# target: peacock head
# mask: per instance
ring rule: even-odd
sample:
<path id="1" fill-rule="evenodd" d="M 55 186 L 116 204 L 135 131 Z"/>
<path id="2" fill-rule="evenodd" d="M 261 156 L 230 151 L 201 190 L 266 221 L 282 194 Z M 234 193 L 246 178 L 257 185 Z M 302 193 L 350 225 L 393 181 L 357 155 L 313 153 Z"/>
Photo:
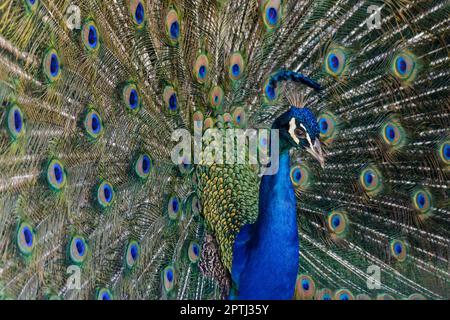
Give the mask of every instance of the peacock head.
<path id="1" fill-rule="evenodd" d="M 318 161 L 323 168 L 325 163 L 325 159 L 321 147 L 321 143 L 319 139 L 320 135 L 320 131 L 318 123 L 314 115 L 310 109 L 304 108 L 291 107 L 289 110 L 276 119 L 272 127 L 274 129 L 278 129 L 280 137 L 280 148 L 286 150 L 293 148 L 299 148 L 305 150 L 312 155 L 312 157 Z"/>

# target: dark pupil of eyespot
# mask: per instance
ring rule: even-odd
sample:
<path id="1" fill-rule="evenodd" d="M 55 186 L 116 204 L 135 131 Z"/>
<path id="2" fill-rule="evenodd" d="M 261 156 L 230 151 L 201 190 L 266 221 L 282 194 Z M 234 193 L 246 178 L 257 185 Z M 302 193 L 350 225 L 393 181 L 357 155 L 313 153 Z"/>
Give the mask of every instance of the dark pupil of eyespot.
<path id="1" fill-rule="evenodd" d="M 109 203 L 111 196 L 111 192 L 109 188 L 107 187 L 105 187 L 104 190 L 104 194 L 106 201 L 108 201 Z"/>
<path id="2" fill-rule="evenodd" d="M 93 116 L 92 119 L 92 127 L 93 131 L 97 131 L 99 127 L 99 121 L 97 117 L 95 116 Z"/>
<path id="3" fill-rule="evenodd" d="M 148 158 L 144 157 L 143 160 L 142 164 L 142 168 L 144 172 L 148 172 L 150 164 L 150 162 Z"/>

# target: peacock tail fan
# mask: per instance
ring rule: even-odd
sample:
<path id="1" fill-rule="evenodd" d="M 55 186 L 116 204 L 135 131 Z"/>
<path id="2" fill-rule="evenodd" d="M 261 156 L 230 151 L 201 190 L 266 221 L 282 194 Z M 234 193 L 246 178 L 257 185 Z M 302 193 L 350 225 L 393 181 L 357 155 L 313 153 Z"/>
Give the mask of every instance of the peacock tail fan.
<path id="1" fill-rule="evenodd" d="M 310 108 L 317 118 L 326 161 L 323 170 L 308 153 L 292 151 L 290 177 L 296 195 L 300 261 L 294 299 L 449 299 L 450 125 L 448 25 L 449 7 L 445 0 L 407 1 L 282 0 L 236 1 L 212 0 L 137 0 L 99 1 L 3 0 L 0 6 L 0 257 L 0 299 L 215 299 L 227 297 L 234 284 L 230 278 L 235 238 L 244 225 L 254 223 L 258 216 L 260 175 L 255 165 L 194 163 L 190 154 L 175 163 L 171 154 L 177 143 L 171 136 L 179 128 L 192 134 L 210 129 L 266 129 L 290 107 Z M 371 25 L 370 6 L 377 6 L 381 18 L 378 26 Z M 258 140 L 258 150 L 268 150 L 268 139 Z"/>

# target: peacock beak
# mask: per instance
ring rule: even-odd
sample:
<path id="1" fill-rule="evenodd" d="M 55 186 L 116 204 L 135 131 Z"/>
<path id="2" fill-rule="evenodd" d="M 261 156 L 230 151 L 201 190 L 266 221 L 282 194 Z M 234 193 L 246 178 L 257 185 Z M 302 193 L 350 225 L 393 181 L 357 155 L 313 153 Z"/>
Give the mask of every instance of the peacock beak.
<path id="1" fill-rule="evenodd" d="M 320 139 L 316 139 L 314 144 L 311 147 L 307 147 L 306 150 L 309 153 L 313 156 L 313 158 L 317 160 L 323 169 L 325 165 L 325 158 L 322 151 L 321 144 L 319 140 Z"/>

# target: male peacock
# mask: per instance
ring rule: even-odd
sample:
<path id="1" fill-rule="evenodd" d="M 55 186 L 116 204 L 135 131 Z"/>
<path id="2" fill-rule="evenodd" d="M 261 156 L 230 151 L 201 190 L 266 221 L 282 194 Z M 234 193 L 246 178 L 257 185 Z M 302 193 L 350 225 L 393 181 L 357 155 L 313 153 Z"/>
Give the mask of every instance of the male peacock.
<path id="1" fill-rule="evenodd" d="M 0 13 L 0 299 L 209 299 L 216 298 L 257 299 L 449 299 L 450 79 L 449 56 L 450 7 L 446 0 L 407 1 L 289 0 L 108 0 L 1 0 Z M 192 131 L 201 120 L 203 129 L 274 128 L 280 131 L 280 167 L 275 175 L 258 176 L 258 167 L 246 165 L 172 163 L 172 133 L 181 127 Z M 258 140 L 259 150 L 271 149 L 268 139 Z M 371 24 L 373 11 L 380 14 L 379 26 Z"/>

